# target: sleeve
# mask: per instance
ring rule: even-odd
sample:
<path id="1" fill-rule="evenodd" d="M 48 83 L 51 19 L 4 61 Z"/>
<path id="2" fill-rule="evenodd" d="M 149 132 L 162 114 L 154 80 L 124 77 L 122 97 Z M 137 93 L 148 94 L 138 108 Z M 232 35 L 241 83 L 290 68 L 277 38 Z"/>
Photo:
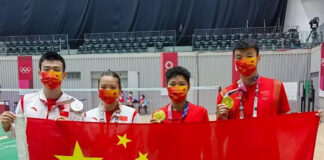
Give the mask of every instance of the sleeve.
<path id="1" fill-rule="evenodd" d="M 204 109 L 203 112 L 204 117 L 203 122 L 209 122 L 209 120 L 208 113 L 206 109 Z"/>
<path id="2" fill-rule="evenodd" d="M 290 107 L 289 104 L 285 90 L 283 83 L 282 82 L 280 88 L 279 103 L 278 110 L 278 114 L 282 114 L 286 113 L 290 111 Z"/>
<path id="3" fill-rule="evenodd" d="M 147 103 L 148 105 L 148 102 L 145 98 L 144 101 L 143 106 L 147 106 L 148 107 Z"/>
<path id="4" fill-rule="evenodd" d="M 132 118 L 132 123 L 142 123 L 140 120 L 139 114 L 138 113 L 136 109 L 135 111 Z"/>

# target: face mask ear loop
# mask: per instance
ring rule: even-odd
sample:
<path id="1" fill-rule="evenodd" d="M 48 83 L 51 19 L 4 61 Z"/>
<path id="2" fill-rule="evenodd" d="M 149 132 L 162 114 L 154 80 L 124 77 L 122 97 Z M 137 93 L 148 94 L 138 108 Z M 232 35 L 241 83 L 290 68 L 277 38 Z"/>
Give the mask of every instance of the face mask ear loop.
<path id="1" fill-rule="evenodd" d="M 237 63 L 234 64 L 235 70 L 236 71 L 238 71 L 236 64 Z"/>

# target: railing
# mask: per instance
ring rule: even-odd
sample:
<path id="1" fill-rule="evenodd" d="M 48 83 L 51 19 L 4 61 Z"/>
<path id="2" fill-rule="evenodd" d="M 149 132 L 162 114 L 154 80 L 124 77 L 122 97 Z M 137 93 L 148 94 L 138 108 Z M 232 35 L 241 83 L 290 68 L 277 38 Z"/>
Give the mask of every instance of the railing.
<path id="1" fill-rule="evenodd" d="M 62 35 L 64 34 L 60 35 L 42 35 L 20 36 L 8 36 L 0 37 L 0 52 L 5 55 L 32 55 L 41 54 L 47 51 L 52 51 L 61 52 L 59 51 L 68 49 L 68 35 Z"/>
<path id="2" fill-rule="evenodd" d="M 196 29 L 193 34 L 192 43 L 193 50 L 212 50 L 210 51 L 219 50 L 232 50 L 237 42 L 242 39 L 252 39 L 256 40 L 258 44 L 260 49 L 265 50 L 287 49 L 306 48 L 311 48 L 319 44 L 323 41 L 323 33 L 319 31 L 314 32 L 302 31 L 298 31 L 298 27 L 290 27 L 289 31 L 283 32 L 283 27 L 274 26 L 276 27 L 266 27 L 262 28 L 258 27 L 254 28 L 241 28 L 219 29 Z"/>
<path id="3" fill-rule="evenodd" d="M 227 51 L 232 50 L 236 43 L 241 39 L 256 39 L 261 50 L 272 50 L 306 48 L 311 48 L 323 42 L 323 32 L 318 31 L 314 32 L 306 31 L 298 31 L 298 27 L 290 27 L 289 31 L 284 31 L 282 27 L 275 26 L 275 27 L 238 28 L 220 29 L 196 29 L 193 35 L 187 36 L 192 39 L 192 46 L 176 46 L 176 30 L 166 31 L 153 31 L 131 32 L 92 33 L 85 34 L 83 39 L 68 39 L 68 35 L 46 35 L 24 36 L 12 36 L 0 37 L 0 55 L 8 56 L 13 55 L 38 55 L 48 51 L 56 51 L 62 54 L 87 54 L 110 53 L 125 53 L 158 52 L 179 51 L 183 52 L 188 51 Z"/>
<path id="4" fill-rule="evenodd" d="M 241 34 L 248 33 L 246 34 L 252 33 L 250 34 L 267 33 L 282 33 L 284 29 L 284 27 L 282 26 L 275 26 L 271 27 L 259 27 L 241 28 L 229 28 L 211 29 L 195 29 L 194 32 L 195 35 L 200 35 L 211 34 L 209 35 L 216 34 Z M 296 30 L 299 28 L 296 26 L 294 26 L 289 28 Z"/>
<path id="5" fill-rule="evenodd" d="M 101 33 L 89 33 L 84 35 L 84 44 L 78 48 L 78 53 L 82 54 L 97 53 L 113 53 L 134 52 L 147 52 L 149 48 L 152 48 L 151 52 L 157 52 L 162 51 L 164 47 L 175 47 L 176 43 L 176 30 L 171 30 L 169 31 L 151 31 L 129 32 L 123 32 Z"/>

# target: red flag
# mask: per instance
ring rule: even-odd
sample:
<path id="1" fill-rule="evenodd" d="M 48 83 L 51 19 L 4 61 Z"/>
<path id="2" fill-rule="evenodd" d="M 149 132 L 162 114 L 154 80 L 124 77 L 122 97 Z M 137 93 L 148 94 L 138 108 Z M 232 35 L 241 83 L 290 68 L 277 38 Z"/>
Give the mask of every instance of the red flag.
<path id="1" fill-rule="evenodd" d="M 302 114 L 296 114 L 284 115 L 272 118 L 240 120 L 233 120 L 204 123 L 164 124 L 114 124 L 83 122 L 59 121 L 32 119 L 28 119 L 27 124 L 27 138 L 30 160 L 36 160 L 43 159 L 50 160 L 58 159 L 62 160 L 75 159 L 86 159 L 90 160 L 109 159 L 123 159 L 128 160 L 132 159 L 145 160 L 170 160 L 174 159 L 179 160 L 195 160 L 200 159 L 225 160 L 261 160 L 275 159 L 294 160 L 312 160 L 314 152 L 316 136 L 319 123 L 319 118 L 315 117 L 314 113 L 304 113 Z"/>

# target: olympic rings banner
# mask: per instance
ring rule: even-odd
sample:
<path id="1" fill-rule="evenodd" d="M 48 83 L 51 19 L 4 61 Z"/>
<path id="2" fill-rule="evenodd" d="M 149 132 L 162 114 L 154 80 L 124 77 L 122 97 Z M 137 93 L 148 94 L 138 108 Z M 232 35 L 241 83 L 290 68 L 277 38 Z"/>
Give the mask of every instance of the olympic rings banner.
<path id="1" fill-rule="evenodd" d="M 178 66 L 178 53 L 176 52 L 163 52 L 165 53 L 161 53 L 160 57 L 161 73 L 160 71 L 161 75 L 161 87 L 166 87 L 166 79 L 165 74 L 166 70 L 167 70 L 173 67 Z"/>
<path id="2" fill-rule="evenodd" d="M 33 77 L 32 60 L 32 56 L 19 56 L 17 57 L 18 61 L 18 74 L 19 84 L 19 88 L 24 89 L 28 89 L 33 88 Z"/>

